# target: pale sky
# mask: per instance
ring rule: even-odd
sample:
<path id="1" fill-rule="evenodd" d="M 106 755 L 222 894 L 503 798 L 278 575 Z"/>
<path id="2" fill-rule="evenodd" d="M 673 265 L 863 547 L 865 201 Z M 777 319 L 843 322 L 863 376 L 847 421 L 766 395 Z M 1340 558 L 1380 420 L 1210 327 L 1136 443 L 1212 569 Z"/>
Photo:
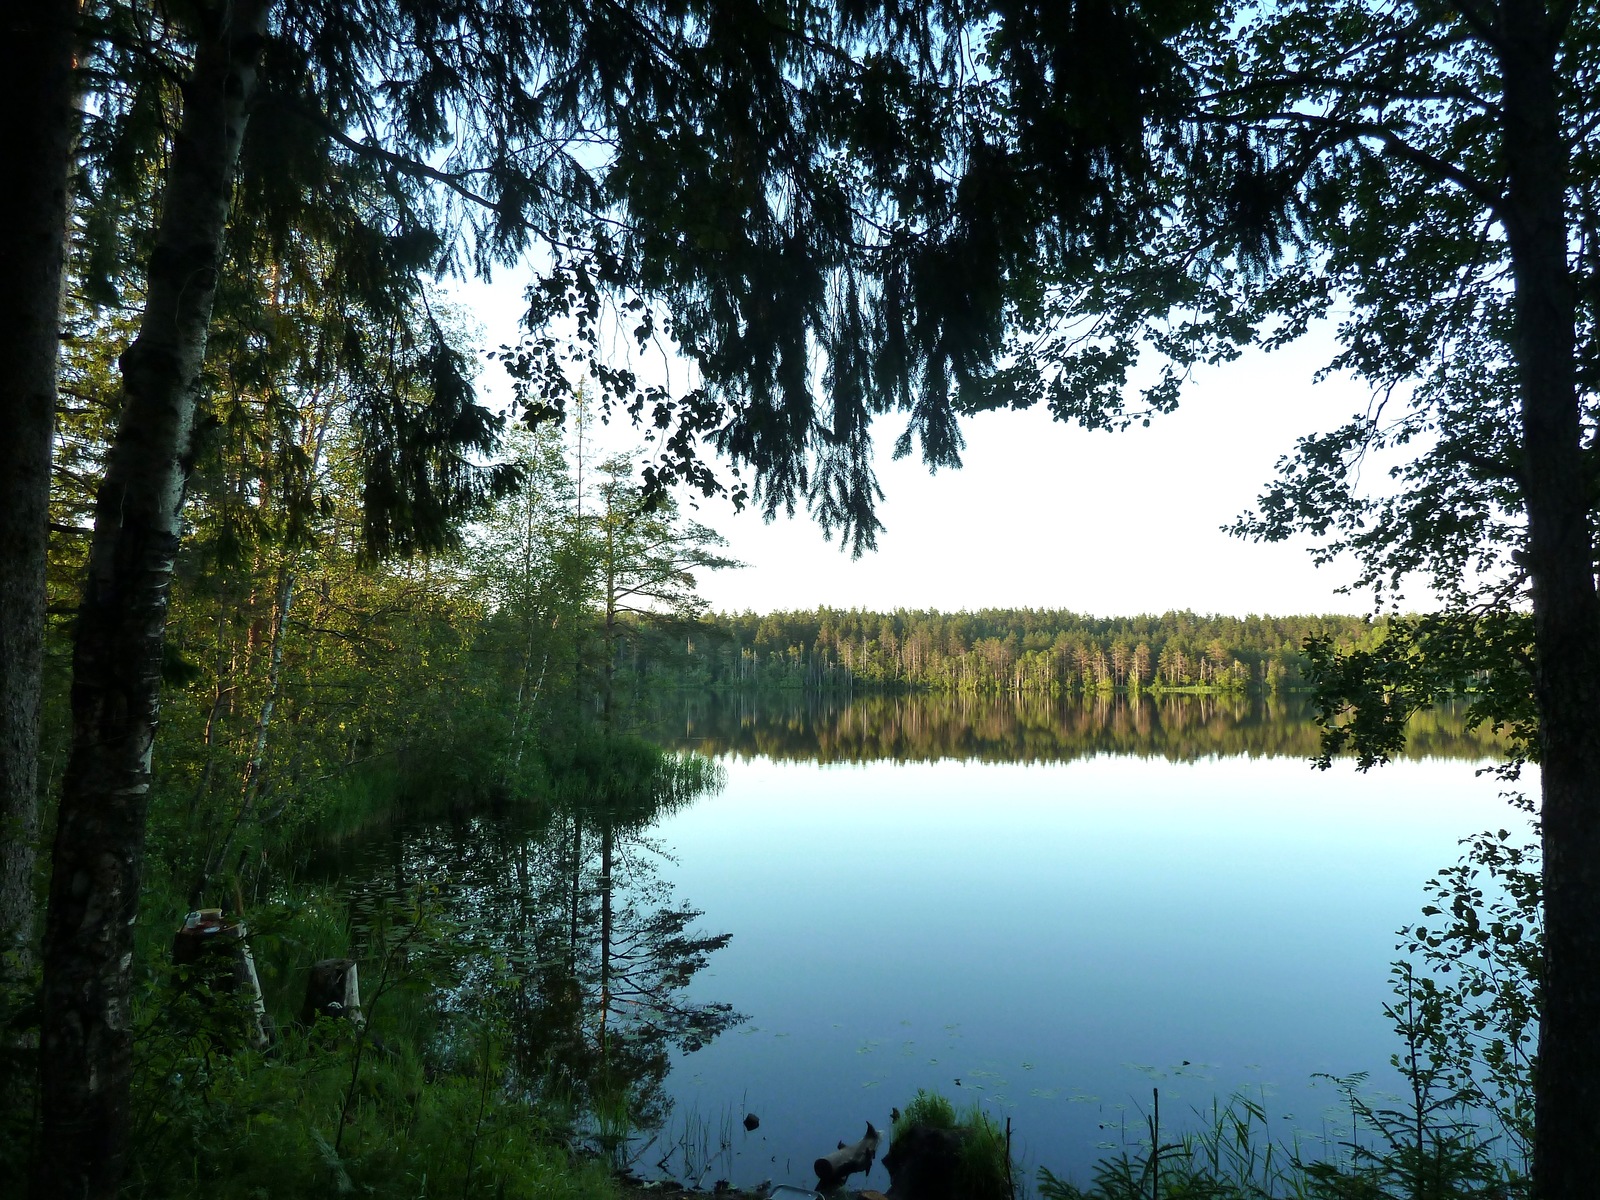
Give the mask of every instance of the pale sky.
<path id="1" fill-rule="evenodd" d="M 1229 537 L 1220 529 L 1251 505 L 1297 437 L 1332 428 L 1366 405 L 1366 389 L 1340 377 L 1313 384 L 1313 374 L 1333 353 L 1327 332 L 1275 354 L 1250 353 L 1234 363 L 1197 372 L 1177 412 L 1128 431 L 1091 433 L 1055 422 L 1044 411 L 988 413 L 967 423 L 964 467 L 931 475 L 915 457 L 894 463 L 889 452 L 903 426 L 893 414 L 878 421 L 881 532 L 878 551 L 853 560 L 804 513 L 766 523 L 755 510 L 736 513 L 728 502 L 700 500 L 695 517 L 727 537 L 730 553 L 749 566 L 703 576 L 700 592 L 722 611 L 832 607 L 971 609 L 983 607 L 1048 607 L 1110 617 L 1179 608 L 1236 615 L 1367 611 L 1371 597 L 1334 591 L 1354 576 L 1349 565 L 1315 568 L 1302 541 L 1266 546 Z M 485 328 L 487 345 L 516 342 L 521 283 L 509 272 L 491 286 L 473 284 L 454 291 Z M 510 387 L 492 366 L 479 381 L 490 403 L 510 400 Z M 624 428 L 602 433 L 615 449 L 630 448 L 640 440 Z"/>

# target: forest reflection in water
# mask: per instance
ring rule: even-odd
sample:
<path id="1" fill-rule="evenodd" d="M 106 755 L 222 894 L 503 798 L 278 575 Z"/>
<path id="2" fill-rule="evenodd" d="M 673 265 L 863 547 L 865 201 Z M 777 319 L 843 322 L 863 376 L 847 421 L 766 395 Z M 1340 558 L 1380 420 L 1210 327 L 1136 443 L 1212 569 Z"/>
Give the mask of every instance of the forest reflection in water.
<path id="1" fill-rule="evenodd" d="M 1292 693 L 1275 696 L 1162 694 L 1049 697 L 1035 693 L 989 695 L 938 693 L 840 695 L 785 691 L 707 693 L 687 691 L 656 695 L 641 721 L 641 732 L 663 744 L 716 756 L 727 754 L 825 763 L 888 760 L 903 762 L 967 759 L 995 762 L 1062 762 L 1102 754 L 1156 757 L 1180 763 L 1215 756 L 1312 758 L 1318 751 L 1320 732 L 1309 697 Z M 1487 728 L 1468 729 L 1465 703 L 1455 702 L 1414 716 L 1404 757 L 1477 759 L 1498 754 L 1503 743 Z"/>
<path id="2" fill-rule="evenodd" d="M 1496 743 L 1449 708 L 1417 722 L 1407 762 L 1358 779 L 1349 765 L 1312 772 L 1318 730 L 1303 699 L 1191 696 L 1074 698 L 675 693 L 656 698 L 632 725 L 644 737 L 719 760 L 728 782 L 693 795 L 507 805 L 503 811 L 396 822 L 319 854 L 307 874 L 346 895 L 358 934 L 421 893 L 445 939 L 444 1025 L 502 1013 L 508 1083 L 650 1173 L 807 1183 L 810 1157 L 926 1085 L 956 1090 L 1017 1121 L 1020 1154 L 1081 1178 L 1131 1119 L 1154 1078 L 1177 1114 L 1243 1087 L 1267 1094 L 1297 1136 L 1329 1135 L 1315 1074 L 1382 1068 L 1394 1046 L 1382 1012 L 1395 928 L 1414 914 L 1422 880 L 1454 857 L 1456 838 L 1506 820 L 1495 782 L 1475 776 Z M 736 1123 L 751 1108 L 762 1124 L 747 1136 Z"/>
<path id="3" fill-rule="evenodd" d="M 469 1027 L 498 1045 L 505 1084 L 543 1115 L 608 1148 L 662 1127 L 672 1107 L 664 1085 L 674 1054 L 692 1053 L 745 1018 L 722 1001 L 686 997 L 686 987 L 731 936 L 699 928 L 700 911 L 676 898 L 649 830 L 653 824 L 720 781 L 719 771 L 697 771 L 695 784 L 621 799 L 602 795 L 550 805 L 508 803 L 488 812 L 398 819 L 313 854 L 298 876 L 302 884 L 332 886 L 346 903 L 354 953 L 372 979 L 380 969 L 389 985 L 411 981 L 431 996 L 441 1039 L 458 1040 Z"/>

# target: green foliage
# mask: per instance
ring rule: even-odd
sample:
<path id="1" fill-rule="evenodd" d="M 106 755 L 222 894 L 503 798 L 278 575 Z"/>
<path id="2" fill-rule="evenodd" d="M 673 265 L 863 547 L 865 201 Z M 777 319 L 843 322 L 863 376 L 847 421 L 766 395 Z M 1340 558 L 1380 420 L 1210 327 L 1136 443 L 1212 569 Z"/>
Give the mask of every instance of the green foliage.
<path id="1" fill-rule="evenodd" d="M 892 1126 L 892 1136 L 898 1136 L 907 1130 L 918 1126 L 935 1129 L 955 1129 L 958 1124 L 957 1114 L 953 1104 L 940 1093 L 919 1089 L 916 1095 L 906 1106 Z"/>
<path id="2" fill-rule="evenodd" d="M 505 1196 L 590 1198 L 616 1194 L 604 1166 L 575 1160 L 562 1143 L 562 1126 L 505 1097 L 498 1083 L 504 1069 L 503 1032 L 487 1021 L 456 1031 L 448 1052 L 407 1039 L 404 1023 L 385 1019 L 382 997 L 370 1005 L 372 1028 L 359 1031 L 343 1023 L 302 1032 L 288 1027 L 270 1057 L 249 1051 L 220 1057 L 203 1038 L 162 1051 L 143 1039 L 154 1060 L 138 1092 L 136 1108 L 142 1115 L 126 1193 L 139 1198 L 200 1192 L 221 1197 L 324 1197 L 334 1194 Z"/>
<path id="3" fill-rule="evenodd" d="M 584 1080 L 563 1092 L 535 1070 L 552 1052 L 519 1023 L 531 1007 L 487 938 L 397 912 L 384 895 L 312 890 L 295 880 L 308 851 L 409 818 L 502 806 L 533 832 L 570 818 L 590 848 L 717 783 L 716 767 L 700 757 L 666 755 L 634 736 L 607 736 L 589 712 L 603 604 L 590 561 L 595 522 L 578 512 L 571 467 L 557 438 L 517 433 L 498 462 L 500 419 L 478 405 L 471 388 L 470 330 L 413 279 L 417 247 L 363 243 L 363 228 L 269 227 L 274 216 L 246 206 L 239 216 L 210 355 L 183 543 L 173 589 L 138 954 L 136 1141 L 129 1190 L 136 1195 L 323 1195 L 351 1190 L 388 1195 L 612 1195 L 602 1169 L 573 1154 L 593 1102 L 636 1123 L 658 1099 L 629 1074 L 665 1071 L 667 1044 L 700 1045 L 734 1017 L 725 1007 L 674 1001 L 683 983 L 726 938 L 696 933 L 690 907 L 616 901 L 615 928 L 640 963 L 602 963 L 620 989 L 628 972 L 664 997 L 654 1042 L 616 1013 L 607 1051 L 571 1055 Z M 124 317 L 84 298 L 68 315 L 76 333 L 66 370 L 75 408 L 64 417 L 54 518 L 64 531 L 81 527 L 115 423 L 115 357 Z M 197 900 L 247 912 L 269 1015 L 282 1036 L 268 1055 L 247 1047 L 237 997 L 213 980 L 166 969 L 172 927 Z M 369 1025 L 297 1028 L 308 963 L 353 954 L 360 959 Z M 52 547 L 52 602 L 68 613 L 83 569 L 83 539 L 62 531 Z M 48 745 L 65 740 L 65 671 L 55 671 Z M 2 1138 L 26 1142 L 28 1114 L 8 1091 Z M 590 963 L 555 959 L 589 1004 Z M 598 888 L 587 858 L 578 863 L 585 922 Z"/>
<path id="4" fill-rule="evenodd" d="M 1340 647 L 1325 633 L 1307 638 L 1308 676 L 1315 681 L 1315 696 L 1324 732 L 1319 764 L 1325 768 L 1337 754 L 1353 751 L 1362 770 L 1394 757 L 1404 746 L 1411 717 L 1450 698 L 1467 696 L 1469 727 L 1485 726 L 1507 737 L 1502 775 L 1513 778 L 1525 761 L 1537 761 L 1537 724 L 1531 688 L 1532 639 L 1531 616 L 1524 612 L 1491 611 L 1464 613 L 1451 612 L 1388 620 L 1375 643 L 1365 647 Z"/>
<path id="5" fill-rule="evenodd" d="M 987 1114 L 975 1105 L 965 1116 L 960 1127 L 966 1131 L 961 1150 L 961 1157 L 957 1177 L 961 1195 L 977 1200 L 1010 1200 L 1014 1193 L 1010 1150 L 1004 1130 Z"/>
<path id="6" fill-rule="evenodd" d="M 1545 971 L 1540 846 L 1515 844 L 1505 829 L 1466 838 L 1463 858 L 1428 881 L 1423 923 L 1400 930 L 1401 948 L 1416 960 L 1420 973 L 1408 965 L 1398 969 L 1397 991 L 1407 1005 L 1405 1024 L 1427 1034 L 1428 1069 L 1458 1098 L 1460 1107 L 1486 1128 L 1498 1154 L 1526 1175 L 1532 1157 L 1537 1034 Z M 1402 1063 L 1409 1078 L 1422 1068 Z"/>
<path id="7" fill-rule="evenodd" d="M 960 613 L 902 610 L 890 613 L 820 608 L 811 612 L 721 614 L 705 618 L 684 635 L 647 645 L 638 668 L 644 675 L 687 686 L 802 687 L 823 692 L 862 689 L 1078 694 L 1120 691 L 1223 693 L 1292 690 L 1306 686 L 1305 640 L 1318 636 L 1344 649 L 1371 644 L 1383 629 L 1359 618 L 1338 616 L 1234 617 L 1177 612 L 1122 618 L 1096 618 L 1065 611 L 989 609 Z"/>
<path id="8" fill-rule="evenodd" d="M 1138 1147 L 1097 1162 L 1090 1185 L 1080 1187 L 1041 1166 L 1037 1181 L 1041 1200 L 1219 1200 L 1309 1200 L 1308 1175 L 1293 1152 L 1276 1143 L 1263 1105 L 1238 1093 L 1224 1105 L 1214 1104 L 1202 1127 L 1171 1142 L 1160 1142 L 1161 1130 L 1151 1113 L 1150 1138 Z"/>
<path id="9" fill-rule="evenodd" d="M 1419 957 L 1424 971 L 1403 960 L 1392 969 L 1394 1001 L 1384 1007 L 1403 1045 L 1391 1061 L 1406 1081 L 1409 1092 L 1402 1107 L 1376 1104 L 1360 1093 L 1365 1076 L 1334 1079 L 1359 1128 L 1376 1135 L 1374 1143 L 1351 1139 L 1347 1163 L 1308 1163 L 1307 1173 L 1330 1197 L 1399 1196 L 1411 1200 L 1452 1200 L 1459 1197 L 1516 1197 L 1530 1194 L 1533 1133 L 1534 1046 L 1543 958 L 1538 898 L 1537 850 L 1511 847 L 1505 831 L 1468 840 L 1469 852 L 1462 862 L 1428 883 L 1433 902 L 1423 908 L 1424 916 L 1446 918 L 1441 926 L 1402 929 L 1402 948 Z M 1477 883 L 1485 875 L 1490 895 Z"/>
<path id="10" fill-rule="evenodd" d="M 1421 1111 L 1372 1106 L 1362 1095 L 1365 1074 L 1335 1080 L 1355 1123 L 1348 1142 L 1324 1147 L 1320 1157 L 1312 1146 L 1280 1144 L 1262 1104 L 1240 1094 L 1200 1116 L 1201 1127 L 1165 1142 L 1153 1118 L 1143 1143 L 1097 1162 L 1088 1185 L 1075 1184 L 1042 1166 L 1037 1181 L 1040 1200 L 1469 1200 L 1525 1196 L 1526 1182 L 1492 1152 L 1492 1147 L 1474 1134 L 1465 1112 L 1435 1093 L 1425 1091 Z"/>
<path id="11" fill-rule="evenodd" d="M 1369 1097 L 1366 1073 L 1331 1078 L 1350 1114 L 1349 1139 L 1324 1148 L 1279 1146 L 1262 1106 L 1241 1095 L 1213 1111 L 1203 1129 L 1164 1145 L 1153 1108 L 1143 1146 L 1098 1163 L 1091 1186 L 1083 1189 L 1041 1168 L 1039 1182 L 1041 1200 L 1277 1200 L 1504 1200 L 1531 1195 L 1535 1039 L 1543 963 L 1537 847 L 1516 847 L 1503 830 L 1469 839 L 1463 859 L 1428 882 L 1427 922 L 1401 930 L 1402 948 L 1415 958 L 1394 965 L 1393 1000 L 1383 1008 L 1401 1043 L 1391 1061 L 1408 1089 L 1398 1104 Z"/>
<path id="12" fill-rule="evenodd" d="M 891 1137 L 897 1141 L 916 1128 L 956 1132 L 959 1140 L 954 1194 L 974 1200 L 1012 1200 L 1014 1193 L 1009 1146 L 1006 1133 L 976 1103 L 960 1114 L 948 1099 L 936 1092 L 920 1089 L 893 1123 Z"/>

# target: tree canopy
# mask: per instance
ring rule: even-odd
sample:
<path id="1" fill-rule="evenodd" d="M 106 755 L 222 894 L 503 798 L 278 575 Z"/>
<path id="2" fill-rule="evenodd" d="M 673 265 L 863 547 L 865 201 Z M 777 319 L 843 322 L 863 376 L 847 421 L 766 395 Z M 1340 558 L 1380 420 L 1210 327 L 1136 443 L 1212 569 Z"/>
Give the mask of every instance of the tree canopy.
<path id="1" fill-rule="evenodd" d="M 1104 427 L 1171 408 L 1189 369 L 1252 342 L 1280 345 L 1322 316 L 1341 334 L 1335 368 L 1370 381 L 1375 400 L 1343 429 L 1305 440 L 1239 531 L 1271 539 L 1302 529 L 1365 563 L 1365 583 L 1390 594 L 1415 572 L 1447 597 L 1446 630 L 1460 656 L 1489 652 L 1506 696 L 1522 695 L 1543 782 L 1548 946 L 1535 1183 L 1541 1197 L 1577 1197 L 1600 1172 L 1600 603 L 1594 591 L 1597 35 L 1593 7 L 1531 0 L 107 0 L 53 13 L 24 42 L 50 51 L 37 81 L 43 136 L 24 161 L 23 192 L 42 198 L 6 253 L 61 229 L 63 158 L 74 162 L 71 282 L 79 337 L 118 345 L 74 650 L 73 734 L 45 942 L 46 1157 L 77 1190 L 114 1188 L 127 1055 L 128 922 L 137 906 L 168 607 L 191 483 L 221 533 L 260 536 L 228 523 L 271 488 L 273 536 L 294 537 L 320 502 L 278 388 L 290 339 L 316 352 L 293 367 L 292 394 L 334 389 L 350 407 L 368 553 L 406 553 L 450 544 L 460 518 L 505 494 L 515 471 L 480 464 L 494 418 L 474 402 L 466 361 L 428 301 L 426 278 L 451 271 L 489 272 L 528 259 L 528 338 L 503 352 L 535 423 L 562 413 L 582 377 L 656 439 L 648 484 L 729 487 L 774 513 L 804 504 L 858 552 L 873 541 L 872 421 L 900 421 L 897 449 L 956 465 L 961 417 L 995 408 L 1044 404 L 1058 417 Z M 19 328 L 27 333 L 21 488 L 0 521 L 20 585 L 0 595 L 6 645 L 33 645 L 42 623 L 42 540 L 60 293 L 32 258 Z M 35 732 L 38 671 L 26 654 L 4 688 L 7 745 Z M 674 348 L 694 374 L 681 389 L 650 382 L 612 347 Z M 1375 448 L 1410 455 L 1382 491 L 1363 491 L 1360 470 Z M 208 477 L 213 445 L 250 446 L 249 469 Z M 701 451 L 708 444 L 742 474 L 728 485 Z M 32 774 L 5 779 L 8 813 Z"/>

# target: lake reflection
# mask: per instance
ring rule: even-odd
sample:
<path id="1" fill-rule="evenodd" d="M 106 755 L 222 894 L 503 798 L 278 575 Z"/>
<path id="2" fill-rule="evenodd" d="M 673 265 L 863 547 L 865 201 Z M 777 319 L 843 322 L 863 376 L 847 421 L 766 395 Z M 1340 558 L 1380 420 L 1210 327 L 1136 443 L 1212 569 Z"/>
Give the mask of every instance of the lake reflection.
<path id="1" fill-rule="evenodd" d="M 663 1129 L 673 1105 L 664 1085 L 674 1053 L 692 1053 L 744 1019 L 724 1001 L 687 994 L 687 985 L 730 936 L 705 930 L 701 912 L 676 899 L 648 827 L 691 798 L 670 788 L 654 798 L 597 797 L 547 808 L 509 804 L 504 812 L 439 821 L 398 821 L 324 851 L 304 865 L 306 878 L 334 880 L 349 901 L 354 953 L 368 964 L 378 963 L 379 989 L 391 973 L 420 973 L 432 981 L 450 1026 L 493 1011 L 503 1034 L 504 1086 L 572 1118 L 578 1127 L 608 1148 L 624 1124 L 645 1135 Z M 420 915 L 428 930 L 409 954 L 393 954 Z M 368 1005 L 383 1001 L 369 992 Z"/>
<path id="2" fill-rule="evenodd" d="M 523 979 L 519 1064 L 530 1087 L 565 1081 L 579 1100 L 601 1101 L 628 1076 L 636 1130 L 626 1149 L 638 1168 L 711 1181 L 812 1183 L 811 1161 L 927 1087 L 1010 1120 L 1027 1179 L 1039 1165 L 1084 1183 L 1096 1158 L 1141 1133 L 1153 1086 L 1160 1086 L 1163 1127 L 1172 1133 L 1239 1089 L 1264 1105 L 1285 1142 L 1338 1135 L 1346 1115 L 1317 1073 L 1371 1072 L 1375 1088 L 1394 1088 L 1393 1035 L 1382 1014 L 1397 927 L 1416 918 L 1424 880 L 1457 857 L 1457 840 L 1481 829 L 1527 825 L 1477 772 L 1494 745 L 1463 733 L 1460 714 L 1444 713 L 1418 729 L 1420 756 L 1359 776 L 1348 763 L 1312 771 L 1316 731 L 1303 705 L 1287 700 L 886 697 L 692 696 L 660 700 L 641 726 L 665 743 L 716 756 L 727 784 L 649 820 L 580 809 L 391 828 L 323 861 L 360 904 L 432 880 L 452 918 L 484 937 Z M 881 1165 L 867 1185 L 887 1186 Z"/>
<path id="3" fill-rule="evenodd" d="M 1029 1178 L 1039 1164 L 1084 1183 L 1096 1158 L 1141 1130 L 1156 1085 L 1166 1128 L 1240 1089 L 1264 1104 L 1285 1141 L 1335 1135 L 1347 1115 L 1317 1074 L 1371 1071 L 1374 1087 L 1393 1089 L 1393 1035 L 1382 1014 L 1397 926 L 1416 917 L 1425 878 L 1457 856 L 1457 840 L 1481 829 L 1525 824 L 1477 771 L 1489 749 L 1448 713 L 1425 730 L 1429 754 L 1359 776 L 1348 763 L 1317 773 L 1305 762 L 1316 736 L 1303 708 L 1195 699 L 1017 704 L 944 698 L 875 698 L 846 705 L 791 698 L 693 697 L 676 715 L 679 742 L 722 756 L 728 785 L 655 826 L 680 891 L 733 939 L 689 989 L 749 1013 L 750 1021 L 693 1056 L 679 1057 L 666 1084 L 684 1128 L 754 1110 L 761 1129 L 735 1133 L 724 1175 L 810 1184 L 810 1160 L 926 1087 L 1010 1118 Z"/>
<path id="4" fill-rule="evenodd" d="M 780 692 L 772 693 L 679 693 L 658 697 L 640 724 L 643 731 L 662 743 L 709 754 L 823 762 L 920 761 L 950 758 L 1005 762 L 1060 762 L 1103 753 L 1187 761 L 1218 755 L 1310 758 L 1318 751 L 1319 732 L 1309 700 L 1302 696 L 1103 695 L 1054 697 L 1038 695 L 865 695 L 857 697 Z M 1501 743 L 1486 730 L 1467 731 L 1464 706 L 1456 704 L 1416 716 L 1412 722 L 1406 757 L 1482 758 L 1496 753 Z"/>

